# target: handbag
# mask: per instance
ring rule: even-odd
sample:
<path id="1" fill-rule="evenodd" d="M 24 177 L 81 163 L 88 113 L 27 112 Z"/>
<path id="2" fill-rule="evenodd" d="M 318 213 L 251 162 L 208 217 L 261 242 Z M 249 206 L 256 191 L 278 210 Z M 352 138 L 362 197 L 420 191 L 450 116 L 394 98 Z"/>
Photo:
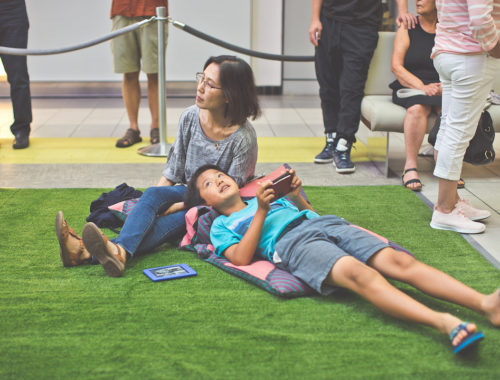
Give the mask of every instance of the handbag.
<path id="1" fill-rule="evenodd" d="M 487 110 L 489 103 L 483 111 L 480 117 L 475 134 L 470 141 L 464 156 L 464 161 L 474 165 L 485 165 L 494 161 L 495 157 L 495 151 L 493 147 L 493 144 L 495 136 L 495 132 L 491 116 Z M 439 116 L 436 121 L 428 136 L 428 143 L 434 146 L 439 129 L 441 117 Z"/>

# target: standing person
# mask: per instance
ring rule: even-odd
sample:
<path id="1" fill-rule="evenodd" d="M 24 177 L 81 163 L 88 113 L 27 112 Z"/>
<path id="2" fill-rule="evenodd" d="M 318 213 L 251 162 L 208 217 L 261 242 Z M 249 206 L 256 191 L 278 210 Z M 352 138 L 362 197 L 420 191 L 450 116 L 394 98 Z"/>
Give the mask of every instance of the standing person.
<path id="1" fill-rule="evenodd" d="M 56 220 L 56 233 L 59 241 L 61 258 L 64 266 L 73 266 L 85 263 L 93 256 L 101 263 L 109 276 L 116 277 L 123 274 L 127 257 L 150 252 L 161 244 L 174 241 L 185 232 L 185 213 L 182 199 L 185 189 L 185 185 L 199 166 L 205 163 L 216 164 L 226 169 L 236 180 L 239 185 L 243 185 L 254 176 L 257 154 L 257 142 L 255 130 L 247 118 L 254 119 L 260 115 L 260 111 L 255 84 L 251 68 L 245 61 L 233 56 L 210 57 L 205 64 L 203 73 L 197 73 L 196 78 L 198 82 L 196 104 L 186 109 L 181 116 L 177 136 L 168 156 L 168 160 L 158 185 L 147 189 L 127 218 L 119 236 L 110 243 L 94 223 L 87 223 L 83 230 L 83 240 L 69 227 L 64 219 L 62 212 L 58 213 Z"/>
<path id="2" fill-rule="evenodd" d="M 151 22 L 145 26 L 116 38 L 111 41 L 114 65 L 114 72 L 123 73 L 122 94 L 129 121 L 129 127 L 124 136 L 116 142 L 116 147 L 122 148 L 131 146 L 142 141 L 138 123 L 138 116 L 141 97 L 141 90 L 139 80 L 140 69 L 147 74 L 147 97 L 151 115 L 150 136 L 151 144 L 159 143 L 158 64 L 157 54 L 158 46 L 157 24 Z M 112 29 L 117 30 L 156 15 L 156 7 L 168 7 L 168 0 L 113 0 L 111 9 Z M 165 29 L 165 44 L 168 37 L 168 29 L 166 24 Z"/>
<path id="3" fill-rule="evenodd" d="M 435 143 L 436 159 L 434 174 L 438 179 L 438 197 L 430 224 L 432 228 L 456 231 L 462 233 L 482 233 L 485 229 L 485 225 L 476 221 L 490 217 L 489 211 L 475 209 L 457 194 L 457 184 L 462 168 L 464 154 L 470 141 L 474 135 L 489 92 L 492 80 L 498 74 L 500 67 L 500 0 L 436 0 L 439 23 L 438 23 L 432 57 L 442 83 L 442 114 L 440 128 Z"/>
<path id="4" fill-rule="evenodd" d="M 391 68 L 397 79 L 388 86 L 393 90 L 393 102 L 407 109 L 404 124 L 404 131 L 406 159 L 402 179 L 403 186 L 414 191 L 421 191 L 422 185 L 418 175 L 417 166 L 417 156 L 427 128 L 428 117 L 433 110 L 439 115 L 441 108 L 441 85 L 438 74 L 430 57 L 434 43 L 437 20 L 437 12 L 434 0 L 416 0 L 416 8 L 418 16 L 418 22 L 413 29 L 408 29 L 402 24 L 396 33 L 392 57 Z M 398 92 L 402 89 L 412 89 L 421 90 L 425 94 L 406 97 L 399 97 Z"/>
<path id="5" fill-rule="evenodd" d="M 351 173 L 355 171 L 355 166 L 351 160 L 350 155 L 352 145 L 355 141 L 355 135 L 359 127 L 361 103 L 370 62 L 378 41 L 378 29 L 382 20 L 382 5 L 380 0 L 312 0 L 312 20 L 309 30 L 309 40 L 316 47 L 315 60 L 316 75 L 318 80 L 326 139 L 326 146 L 314 159 L 314 163 L 329 163 L 333 161 L 338 173 Z M 414 16 L 407 14 L 407 0 L 397 0 L 398 12 L 398 23 L 403 23 L 411 27 L 414 23 Z"/>
<path id="6" fill-rule="evenodd" d="M 10 128 L 15 138 L 13 145 L 13 149 L 23 149 L 29 147 L 30 124 L 32 121 L 32 113 L 29 76 L 27 66 L 27 56 L 3 55 L 0 56 L 7 75 L 7 79 L 10 85 L 10 96 L 13 109 L 14 121 Z M 29 23 L 24 0 L 0 0 L 0 46 L 27 49 Z"/>

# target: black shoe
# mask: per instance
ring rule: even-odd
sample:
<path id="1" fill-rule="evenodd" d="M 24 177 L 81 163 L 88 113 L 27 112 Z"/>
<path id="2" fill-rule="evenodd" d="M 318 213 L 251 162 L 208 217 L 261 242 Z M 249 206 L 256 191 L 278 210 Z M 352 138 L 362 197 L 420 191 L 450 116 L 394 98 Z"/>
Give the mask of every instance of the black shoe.
<path id="1" fill-rule="evenodd" d="M 15 136 L 15 140 L 13 144 L 13 149 L 24 149 L 28 147 L 29 145 L 29 135 L 20 134 Z"/>
<path id="2" fill-rule="evenodd" d="M 350 158 L 350 154 L 352 143 L 348 143 L 346 140 L 341 138 L 338 143 L 337 147 L 334 151 L 334 166 L 336 166 L 336 172 L 343 174 L 353 173 L 355 170 L 355 166 Z"/>
<path id="3" fill-rule="evenodd" d="M 335 147 L 334 143 L 335 139 L 332 133 L 327 133 L 326 136 L 326 144 L 322 152 L 317 155 L 314 160 L 315 163 L 328 163 L 332 162 L 334 158 L 333 154 Z"/>

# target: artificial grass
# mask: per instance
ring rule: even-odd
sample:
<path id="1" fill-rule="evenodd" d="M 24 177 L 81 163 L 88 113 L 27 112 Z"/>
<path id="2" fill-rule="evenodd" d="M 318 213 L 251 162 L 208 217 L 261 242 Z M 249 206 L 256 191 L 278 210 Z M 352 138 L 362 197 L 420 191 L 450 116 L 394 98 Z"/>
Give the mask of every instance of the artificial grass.
<path id="1" fill-rule="evenodd" d="M 395 284 L 429 306 L 477 323 L 486 336 L 479 349 L 461 357 L 452 355 L 447 337 L 430 328 L 406 323 L 387 316 L 352 293 L 342 292 L 330 297 L 310 297 L 288 300 L 278 298 L 199 259 L 193 254 L 166 246 L 151 254 L 135 259 L 128 264 L 124 278 L 108 278 L 100 265 L 62 268 L 54 226 L 56 211 L 63 210 L 70 225 L 80 232 L 91 201 L 100 195 L 103 189 L 69 189 L 65 190 L 0 190 L 0 379 L 36 378 L 201 378 L 205 379 L 234 378 L 298 378 L 303 379 L 360 378 L 498 378 L 500 363 L 497 359 L 500 331 L 490 325 L 486 319 L 464 308 L 435 300 L 405 285 Z M 334 213 L 403 245 L 416 254 L 419 259 L 447 272 L 482 292 L 491 293 L 500 283 L 500 273 L 492 266 L 457 233 L 429 229 L 431 212 L 415 195 L 399 186 L 376 187 L 305 188 L 311 203 L 319 213 Z M 186 262 L 198 272 L 198 277 L 154 283 L 141 273 L 143 268 Z"/>

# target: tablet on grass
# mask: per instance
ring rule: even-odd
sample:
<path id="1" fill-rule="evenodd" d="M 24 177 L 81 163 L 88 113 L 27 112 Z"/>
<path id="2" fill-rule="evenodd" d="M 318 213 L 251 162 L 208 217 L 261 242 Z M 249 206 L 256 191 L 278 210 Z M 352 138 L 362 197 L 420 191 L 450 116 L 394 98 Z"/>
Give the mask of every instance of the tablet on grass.
<path id="1" fill-rule="evenodd" d="M 198 273 L 186 264 L 175 264 L 177 265 L 172 265 L 146 269 L 143 270 L 143 273 L 153 281 L 159 281 L 176 279 L 194 276 Z"/>

